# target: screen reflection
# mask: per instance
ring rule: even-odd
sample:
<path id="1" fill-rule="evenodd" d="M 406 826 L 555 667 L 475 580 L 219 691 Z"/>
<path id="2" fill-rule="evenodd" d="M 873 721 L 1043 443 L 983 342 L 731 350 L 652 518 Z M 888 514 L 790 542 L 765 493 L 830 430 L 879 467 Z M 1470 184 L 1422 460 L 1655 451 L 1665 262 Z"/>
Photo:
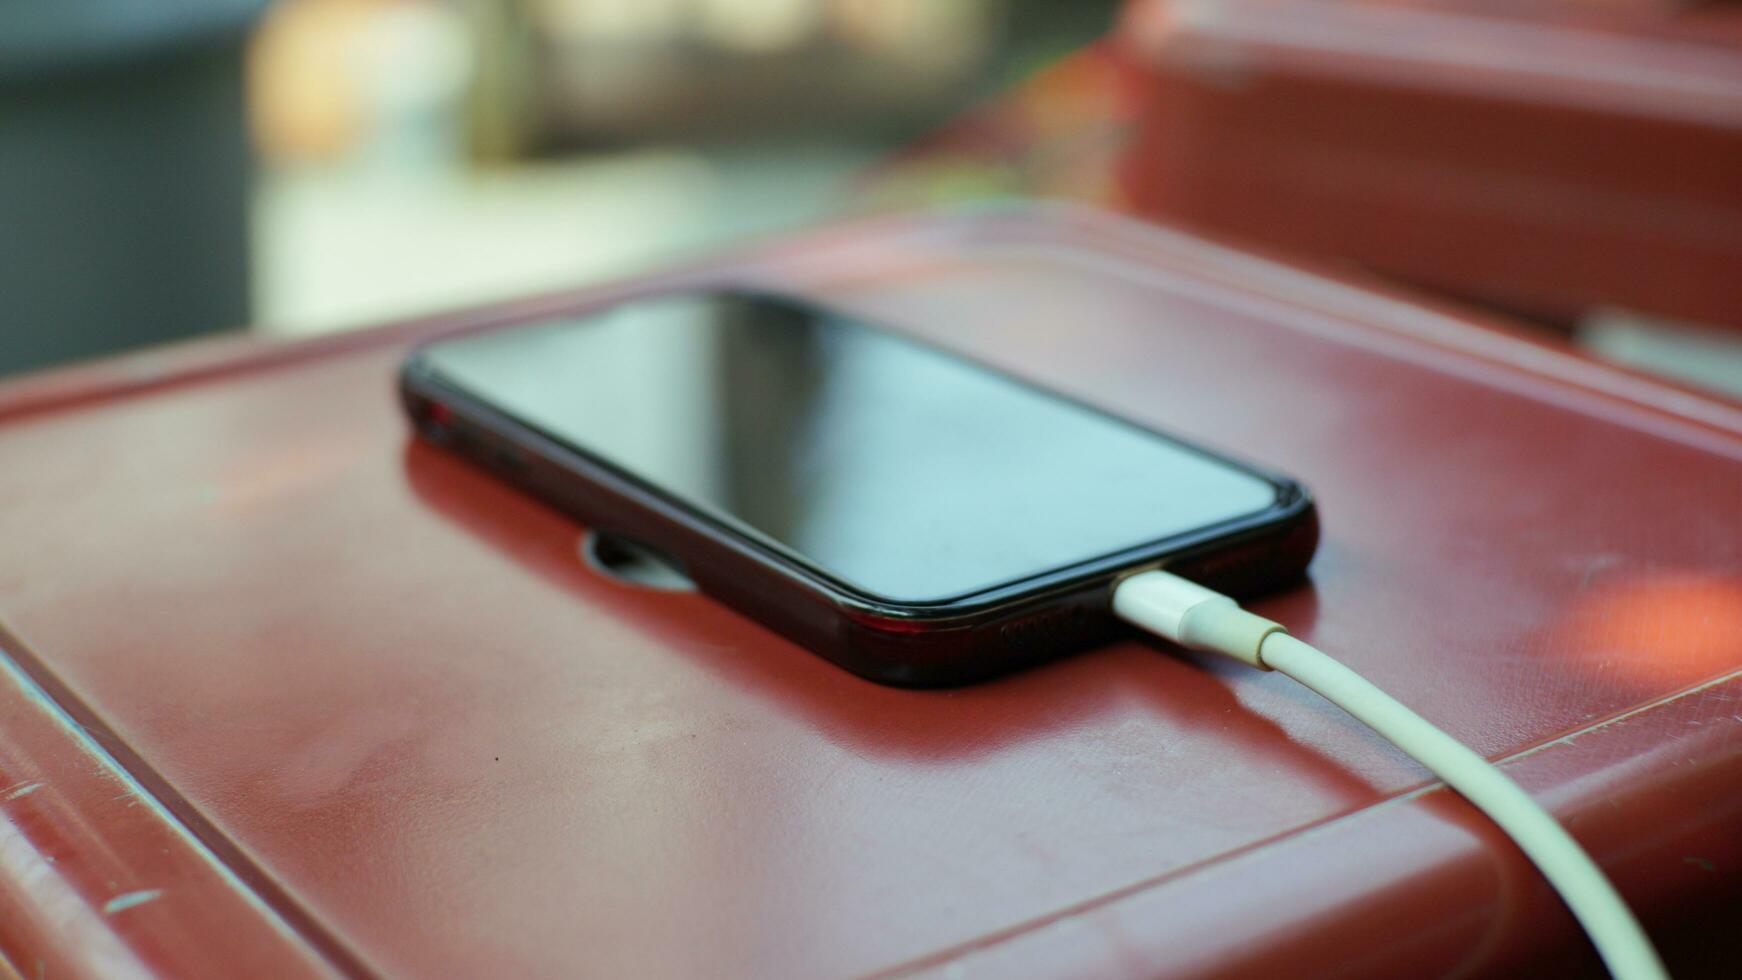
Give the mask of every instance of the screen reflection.
<path id="1" fill-rule="evenodd" d="M 633 301 L 584 318 L 511 327 L 441 342 L 426 349 L 426 364 L 445 380 L 556 439 L 618 468 L 685 504 L 874 597 L 913 604 L 950 600 L 1264 510 L 1275 503 L 1277 488 L 1261 477 L 924 344 L 826 310 L 771 296 L 724 293 L 667 296 Z"/>

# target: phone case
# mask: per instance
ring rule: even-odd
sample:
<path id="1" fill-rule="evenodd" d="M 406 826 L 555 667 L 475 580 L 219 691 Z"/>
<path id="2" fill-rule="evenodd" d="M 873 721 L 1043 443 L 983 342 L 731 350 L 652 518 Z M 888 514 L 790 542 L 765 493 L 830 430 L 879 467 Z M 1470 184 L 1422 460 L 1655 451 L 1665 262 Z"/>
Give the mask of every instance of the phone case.
<path id="1" fill-rule="evenodd" d="M 420 357 L 421 349 L 410 354 L 400 376 L 404 405 L 419 432 L 597 529 L 652 547 L 672 559 L 700 589 L 864 678 L 902 686 L 943 686 L 982 680 L 1105 641 L 1122 628 L 1109 609 L 1112 588 L 1118 579 L 1136 569 L 1163 566 L 1235 594 L 1250 595 L 1299 579 L 1311 557 L 1317 532 L 1310 495 L 1293 480 L 1260 471 L 1278 490 L 1277 502 L 1264 512 L 1028 579 L 1016 585 L 947 603 L 907 604 L 860 592 L 741 535 L 603 463 L 525 426 L 439 377 Z M 591 310 L 581 307 L 559 315 L 582 316 Z"/>

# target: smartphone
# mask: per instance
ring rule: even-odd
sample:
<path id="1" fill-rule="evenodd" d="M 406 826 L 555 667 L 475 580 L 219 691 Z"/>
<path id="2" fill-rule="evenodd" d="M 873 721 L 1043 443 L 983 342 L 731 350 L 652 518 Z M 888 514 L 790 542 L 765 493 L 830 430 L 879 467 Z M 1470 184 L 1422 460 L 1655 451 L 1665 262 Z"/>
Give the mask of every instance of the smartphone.
<path id="1" fill-rule="evenodd" d="M 738 288 L 646 295 L 596 310 L 434 340 L 409 354 L 400 375 L 403 401 L 420 437 L 453 450 L 596 529 L 661 553 L 708 594 L 847 669 L 875 681 L 906 686 L 953 685 L 981 679 L 1104 641 L 1119 628 L 1109 606 L 1112 586 L 1129 573 L 1162 565 L 1221 590 L 1250 595 L 1301 576 L 1318 537 L 1312 501 L 1299 483 L 1181 441 L 882 325 L 794 296 Z"/>

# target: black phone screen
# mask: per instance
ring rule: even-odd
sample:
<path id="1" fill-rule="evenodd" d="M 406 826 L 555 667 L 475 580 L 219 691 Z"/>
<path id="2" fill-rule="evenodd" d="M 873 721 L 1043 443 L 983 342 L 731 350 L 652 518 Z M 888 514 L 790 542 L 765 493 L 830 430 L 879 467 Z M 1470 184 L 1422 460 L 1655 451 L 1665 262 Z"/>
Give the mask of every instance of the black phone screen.
<path id="1" fill-rule="evenodd" d="M 1282 486 L 1253 471 L 916 340 L 807 303 L 762 294 L 715 292 L 665 295 L 631 301 L 584 317 L 502 328 L 434 343 L 423 350 L 423 366 L 444 382 L 519 422 L 849 587 L 883 600 L 913 604 L 946 602 L 1272 510 Z"/>

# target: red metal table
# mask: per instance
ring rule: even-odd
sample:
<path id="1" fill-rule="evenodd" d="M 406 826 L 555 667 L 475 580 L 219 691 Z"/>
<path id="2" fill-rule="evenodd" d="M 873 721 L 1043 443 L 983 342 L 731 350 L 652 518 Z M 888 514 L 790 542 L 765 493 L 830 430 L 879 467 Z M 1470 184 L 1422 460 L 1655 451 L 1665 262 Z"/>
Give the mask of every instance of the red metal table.
<path id="1" fill-rule="evenodd" d="M 1308 584 L 1255 605 L 1358 668 L 1491 757 L 1551 806 L 1605 865 L 1681 971 L 1718 974 L 1737 952 L 1742 871 L 1742 410 L 1439 311 L 1127 221 L 1080 212 L 880 220 L 818 232 L 643 281 L 294 345 L 239 341 L 150 354 L 0 386 L 0 953 L 18 975 L 842 975 L 886 972 L 1048 977 L 1161 973 L 1377 976 L 1597 968 L 1568 915 L 1500 835 L 1398 753 L 1285 678 L 1165 654 L 1136 638 L 983 686 L 930 693 L 881 688 L 850 676 L 697 595 L 643 590 L 598 576 L 577 558 L 577 525 L 410 438 L 393 401 L 394 367 L 412 339 L 460 325 L 561 312 L 639 290 L 724 279 L 811 290 L 1109 407 L 1298 474 L 1318 493 L 1325 535 Z"/>

